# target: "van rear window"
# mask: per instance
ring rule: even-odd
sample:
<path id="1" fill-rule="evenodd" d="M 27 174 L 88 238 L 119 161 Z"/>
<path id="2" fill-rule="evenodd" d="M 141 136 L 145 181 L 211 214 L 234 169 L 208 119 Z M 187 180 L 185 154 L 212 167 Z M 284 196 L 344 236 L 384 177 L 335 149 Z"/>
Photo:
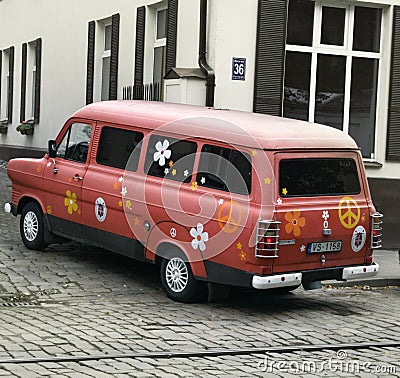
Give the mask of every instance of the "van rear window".
<path id="1" fill-rule="evenodd" d="M 279 170 L 280 195 L 284 197 L 311 196 L 331 196 L 349 194 L 356 194 L 360 193 L 360 186 L 356 162 L 352 159 L 328 158 L 300 158 L 298 159 L 285 159 L 280 161 Z"/>

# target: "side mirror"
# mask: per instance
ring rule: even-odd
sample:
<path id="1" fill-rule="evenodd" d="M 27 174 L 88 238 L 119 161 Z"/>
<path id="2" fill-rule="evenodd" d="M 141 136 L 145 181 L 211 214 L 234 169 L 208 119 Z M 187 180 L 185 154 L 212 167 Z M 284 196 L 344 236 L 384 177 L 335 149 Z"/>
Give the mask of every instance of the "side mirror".
<path id="1" fill-rule="evenodd" d="M 57 148 L 56 141 L 54 140 L 49 140 L 48 145 L 48 149 L 49 157 L 53 158 L 57 157 Z"/>
<path id="2" fill-rule="evenodd" d="M 48 154 L 50 158 L 55 158 L 57 155 L 57 150 L 56 141 L 54 140 L 49 140 L 48 143 Z"/>

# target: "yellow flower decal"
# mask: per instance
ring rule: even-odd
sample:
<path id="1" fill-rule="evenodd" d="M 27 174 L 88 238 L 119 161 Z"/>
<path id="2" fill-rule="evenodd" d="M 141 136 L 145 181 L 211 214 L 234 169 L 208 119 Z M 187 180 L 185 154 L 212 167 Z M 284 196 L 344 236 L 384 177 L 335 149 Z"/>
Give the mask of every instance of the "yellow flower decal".
<path id="1" fill-rule="evenodd" d="M 242 249 L 242 245 L 239 241 L 239 244 L 238 242 L 236 246 L 238 250 L 241 250 Z"/>
<path id="2" fill-rule="evenodd" d="M 301 227 L 304 227 L 306 223 L 306 219 L 304 217 L 300 217 L 301 213 L 299 210 L 295 209 L 293 213 L 289 212 L 285 213 L 285 218 L 288 223 L 285 226 L 285 230 L 287 234 L 289 234 L 293 232 L 296 237 L 301 235 Z"/>
<path id="3" fill-rule="evenodd" d="M 287 188 L 283 188 L 282 190 L 282 194 L 286 196 L 288 192 Z"/>
<path id="4" fill-rule="evenodd" d="M 270 177 L 268 177 L 264 179 L 264 181 L 266 185 L 270 185 L 272 181 Z"/>
<path id="5" fill-rule="evenodd" d="M 126 208 L 129 208 L 127 209 L 132 210 L 131 200 L 130 202 L 130 200 L 126 200 L 125 204 Z"/>
<path id="6" fill-rule="evenodd" d="M 198 188 L 198 183 L 196 182 L 192 182 L 191 186 L 191 190 L 194 191 L 196 191 Z"/>
<path id="7" fill-rule="evenodd" d="M 67 190 L 66 193 L 66 197 L 64 200 L 64 204 L 67 208 L 68 213 L 72 216 L 73 212 L 77 212 L 78 210 L 78 204 L 76 203 L 77 199 L 77 197 L 75 193 L 72 193 L 72 195 L 70 190 Z"/>
<path id="8" fill-rule="evenodd" d="M 242 251 L 239 253 L 239 256 L 241 261 L 245 261 L 247 257 L 247 256 L 246 252 Z"/>

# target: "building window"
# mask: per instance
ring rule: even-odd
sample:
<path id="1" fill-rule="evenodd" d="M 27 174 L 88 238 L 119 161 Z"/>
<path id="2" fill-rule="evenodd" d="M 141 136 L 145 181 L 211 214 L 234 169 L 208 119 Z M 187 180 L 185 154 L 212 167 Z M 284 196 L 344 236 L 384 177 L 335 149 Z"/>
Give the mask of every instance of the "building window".
<path id="1" fill-rule="evenodd" d="M 352 136 L 361 148 L 363 157 L 373 159 L 375 152 L 375 136 L 377 108 L 377 94 L 382 57 L 381 48 L 381 37 L 382 9 L 364 6 L 346 5 L 334 5 L 306 0 L 290 0 L 288 20 L 284 88 L 283 115 L 287 117 L 317 122 L 340 129 Z"/>
<path id="2" fill-rule="evenodd" d="M 3 123 L 12 123 L 13 103 L 13 93 L 14 71 L 14 46 L 2 51 L 1 68 L 1 74 L 0 91 L 1 95 L 0 100 L 0 120 Z"/>
<path id="3" fill-rule="evenodd" d="M 104 41 L 102 57 L 102 79 L 101 96 L 101 100 L 104 101 L 109 100 L 110 73 L 111 51 L 112 24 L 106 24 L 104 27 Z"/>
<path id="4" fill-rule="evenodd" d="M 36 55 L 37 51 L 36 46 L 36 41 L 28 43 L 27 66 L 28 73 L 27 78 L 27 84 L 28 92 L 27 90 L 28 100 L 27 102 L 28 106 L 28 119 L 35 119 L 35 113 L 36 91 L 37 71 L 36 62 L 37 60 Z"/>
<path id="5" fill-rule="evenodd" d="M 153 83 L 156 88 L 157 86 L 160 94 L 161 92 L 163 81 L 163 77 L 165 76 L 166 58 L 167 29 L 167 8 L 163 9 L 157 9 L 156 14 L 154 51 L 153 74 Z"/>
<path id="6" fill-rule="evenodd" d="M 40 73 L 41 69 L 41 39 L 39 38 L 34 41 L 22 44 L 22 60 L 21 83 L 21 97 L 20 118 L 20 122 L 24 122 L 27 120 L 32 120 L 36 123 L 39 123 L 40 105 L 40 85 L 41 77 Z"/>

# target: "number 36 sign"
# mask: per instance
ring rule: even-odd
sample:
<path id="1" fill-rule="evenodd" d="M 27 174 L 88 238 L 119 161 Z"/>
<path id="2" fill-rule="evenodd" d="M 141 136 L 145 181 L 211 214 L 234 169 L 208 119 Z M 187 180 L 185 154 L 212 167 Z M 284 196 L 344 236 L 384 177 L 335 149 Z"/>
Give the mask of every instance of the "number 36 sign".
<path id="1" fill-rule="evenodd" d="M 234 58 L 236 57 L 232 58 L 232 80 L 245 80 L 246 70 L 246 58 Z"/>

